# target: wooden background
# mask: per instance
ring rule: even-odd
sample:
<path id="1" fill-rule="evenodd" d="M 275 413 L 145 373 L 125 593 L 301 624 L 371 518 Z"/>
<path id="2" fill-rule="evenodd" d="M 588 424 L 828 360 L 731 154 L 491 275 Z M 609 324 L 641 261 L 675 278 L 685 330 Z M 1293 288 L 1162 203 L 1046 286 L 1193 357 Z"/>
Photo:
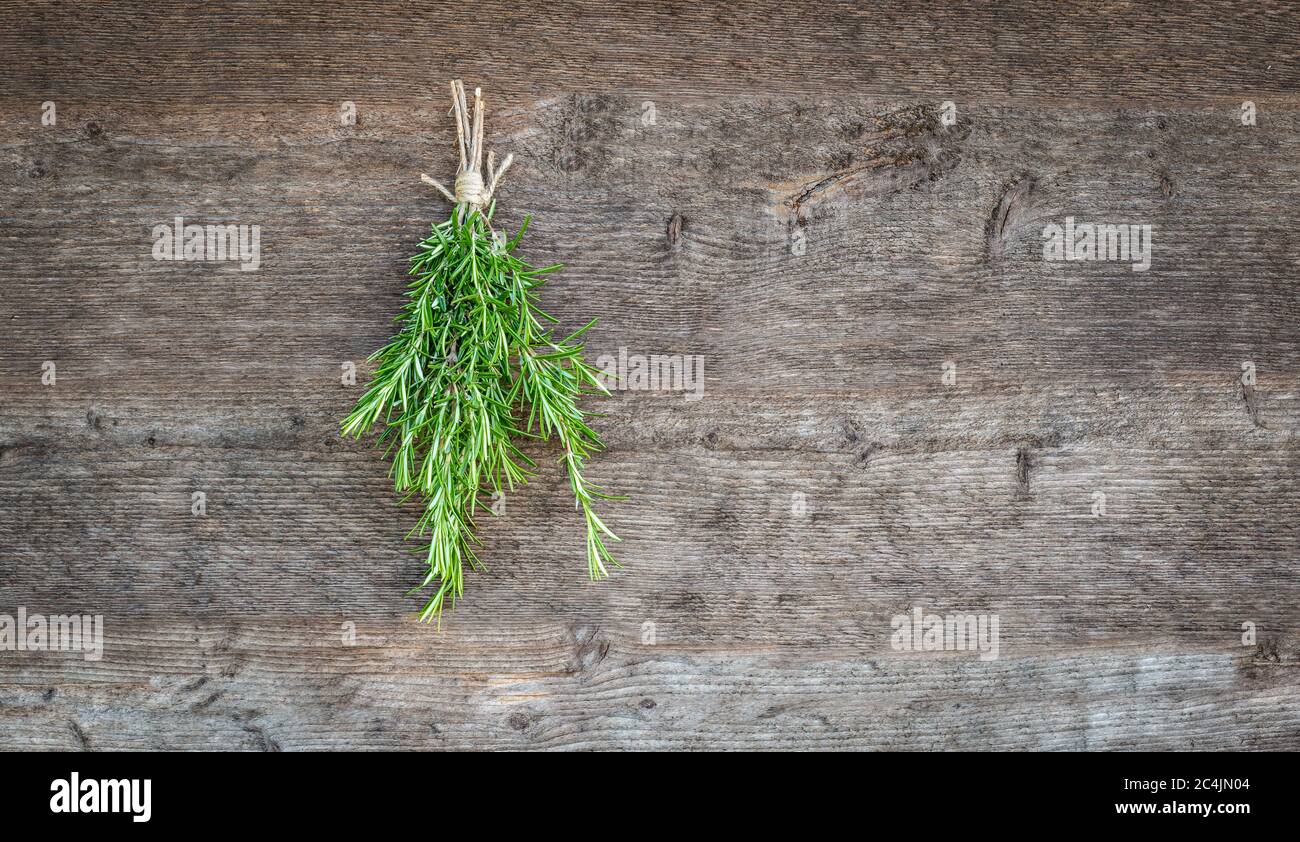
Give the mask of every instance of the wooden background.
<path id="1" fill-rule="evenodd" d="M 521 3 L 0 3 L 0 613 L 103 613 L 107 651 L 98 664 L 69 653 L 0 652 L 0 749 L 594 748 L 1113 749 L 1300 748 L 1300 446 L 1300 303 L 1300 12 L 1285 3 L 788 3 Z M 567 326 L 599 316 L 588 351 L 704 355 L 705 396 L 625 391 L 600 404 L 608 447 L 590 471 L 632 499 L 609 510 L 627 568 L 602 584 L 587 583 L 579 522 L 556 464 L 483 526 L 488 564 L 440 633 L 413 622 L 420 565 L 401 539 L 415 512 L 398 508 L 375 448 L 339 439 L 336 426 L 363 388 L 340 385 L 340 364 L 363 359 L 388 337 L 413 244 L 448 209 L 417 174 L 454 175 L 447 79 L 485 87 L 489 146 L 518 160 L 501 195 L 505 220 L 537 215 L 523 251 L 536 262 L 565 261 L 545 300 Z M 1041 228 L 1065 217 L 1155 225 L 1155 264 L 1144 274 L 1120 264 L 1048 265 L 1041 257 Z M 262 267 L 153 261 L 150 228 L 171 218 L 262 226 Z M 999 614 L 1002 657 L 893 651 L 889 617 L 911 610 Z M 1257 103 L 1258 126 L 1241 126 L 1242 101 Z M 1259 645 L 1242 646 L 1242 622 L 1256 623 Z M 45 100 L 57 103 L 57 126 L 40 125 Z M 341 102 L 356 103 L 357 125 L 340 124 Z M 57 362 L 57 385 L 40 385 L 45 360 Z M 206 516 L 191 515 L 191 492 L 206 493 Z M 957 104 L 957 125 L 941 124 L 943 101 Z M 1244 360 L 1259 372 L 1253 389 L 1239 381 Z M 1095 492 L 1106 494 L 1106 517 L 1090 517 Z M 945 360 L 957 364 L 957 385 L 940 382 Z"/>

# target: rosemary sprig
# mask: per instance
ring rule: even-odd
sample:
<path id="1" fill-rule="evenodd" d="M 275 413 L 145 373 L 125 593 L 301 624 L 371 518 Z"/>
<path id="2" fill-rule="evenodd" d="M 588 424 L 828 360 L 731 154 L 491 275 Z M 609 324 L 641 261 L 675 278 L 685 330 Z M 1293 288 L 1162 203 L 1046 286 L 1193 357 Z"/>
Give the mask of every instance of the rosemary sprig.
<path id="1" fill-rule="evenodd" d="M 409 535 L 429 536 L 426 578 L 411 592 L 432 591 L 420 617 L 425 623 L 440 618 L 443 607 L 464 595 L 464 567 L 482 568 L 476 552 L 475 507 L 488 508 L 481 496 L 526 483 L 536 464 L 514 443 L 517 438 L 557 439 L 577 506 L 585 519 L 590 578 L 606 578 L 609 566 L 619 567 L 606 542 L 619 540 L 594 512 L 594 499 L 615 499 L 582 475 L 586 458 L 603 446 L 577 402 L 586 394 L 607 391 L 583 356 L 583 345 L 576 341 L 595 321 L 559 340 L 552 333 L 556 320 L 539 308 L 537 291 L 556 267 L 534 268 L 514 255 L 529 220 L 507 244 L 495 237 L 491 225 L 494 202 L 483 212 L 468 204 L 459 205 L 449 220 L 434 225 L 411 262 L 407 301 L 397 319 L 402 325 L 396 336 L 370 358 L 378 363 L 371 384 L 342 424 L 343 434 L 357 437 L 381 423 L 380 439 L 392 461 L 390 475 L 398 492 L 423 501 L 423 511 Z"/>

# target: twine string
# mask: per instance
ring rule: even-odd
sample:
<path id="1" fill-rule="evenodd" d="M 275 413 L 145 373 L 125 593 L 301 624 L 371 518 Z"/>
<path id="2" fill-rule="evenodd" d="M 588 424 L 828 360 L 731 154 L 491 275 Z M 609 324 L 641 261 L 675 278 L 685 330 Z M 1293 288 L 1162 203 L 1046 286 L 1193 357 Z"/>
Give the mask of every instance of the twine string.
<path id="1" fill-rule="evenodd" d="M 454 192 L 427 174 L 421 173 L 421 181 L 434 187 L 450 202 L 480 211 L 489 204 L 503 177 L 513 161 L 513 155 L 508 153 L 497 168 L 493 152 L 487 154 L 486 182 L 483 166 L 484 149 L 483 134 L 484 106 L 480 88 L 475 88 L 472 120 L 468 107 L 463 82 L 456 79 L 451 82 L 452 104 L 456 124 L 460 165 L 454 183 Z"/>

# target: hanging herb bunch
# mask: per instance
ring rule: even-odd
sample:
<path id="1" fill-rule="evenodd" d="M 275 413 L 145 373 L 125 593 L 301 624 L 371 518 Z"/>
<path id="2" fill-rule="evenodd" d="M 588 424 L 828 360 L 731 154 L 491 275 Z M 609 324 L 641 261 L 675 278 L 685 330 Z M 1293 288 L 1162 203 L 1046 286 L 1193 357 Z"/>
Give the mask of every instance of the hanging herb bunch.
<path id="1" fill-rule="evenodd" d="M 420 619 L 430 623 L 464 594 L 465 567 L 478 568 L 475 510 L 491 511 L 483 498 L 527 482 L 536 464 L 516 444 L 526 438 L 557 441 L 577 507 L 585 520 L 589 577 L 606 578 L 610 566 L 618 567 L 606 543 L 619 540 L 592 509 L 596 498 L 615 499 L 583 476 L 585 459 L 603 446 L 577 402 L 586 394 L 608 392 L 584 357 L 578 338 L 596 322 L 558 339 L 553 332 L 554 319 L 539 307 L 538 294 L 547 274 L 561 267 L 534 268 L 514 255 L 529 219 L 509 241 L 492 227 L 495 194 L 514 157 L 508 154 L 498 167 L 491 152 L 484 170 L 483 100 L 476 88 L 471 119 L 462 82 L 451 82 L 460 160 L 453 192 L 425 174 L 421 179 L 439 190 L 455 207 L 450 219 L 434 225 L 412 260 L 406 302 L 398 316 L 400 331 L 369 359 L 378 362 L 371 384 L 342 424 L 342 433 L 358 438 L 379 423 L 379 440 L 392 460 L 390 475 L 403 499 L 418 498 L 424 507 L 409 536 L 428 537 L 427 573 L 414 591 L 428 594 Z"/>

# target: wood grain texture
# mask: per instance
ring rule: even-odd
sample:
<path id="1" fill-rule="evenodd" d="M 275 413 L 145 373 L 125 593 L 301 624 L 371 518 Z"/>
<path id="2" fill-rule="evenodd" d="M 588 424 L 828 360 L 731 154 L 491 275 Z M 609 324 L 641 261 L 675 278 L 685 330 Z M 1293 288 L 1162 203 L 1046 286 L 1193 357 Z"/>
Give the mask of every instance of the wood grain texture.
<path id="1" fill-rule="evenodd" d="M 761 4 L 726 14 L 703 5 L 481 4 L 482 27 L 433 4 L 175 6 L 0 4 L 0 326 L 0 612 L 103 613 L 108 633 L 102 662 L 67 653 L 0 651 L 0 748 L 630 748 L 1075 749 L 1300 747 L 1300 364 L 1298 15 L 1282 3 L 1209 7 L 1010 3 L 962 10 L 903 4 Z M 453 74 L 486 87 L 489 147 L 516 153 L 500 216 L 510 228 L 534 213 L 524 251 L 536 262 L 566 262 L 544 299 L 566 326 L 597 316 L 589 354 L 701 354 L 705 393 L 622 391 L 599 404 L 609 449 L 591 462 L 592 477 L 632 496 L 609 510 L 627 567 L 607 583 L 586 583 L 579 522 L 555 464 L 482 526 L 488 564 L 440 633 L 413 622 L 419 565 L 400 540 L 415 513 L 396 507 L 380 454 L 336 435 L 398 308 L 406 259 L 428 224 L 448 210 L 417 173 L 452 173 L 454 144 L 440 89 Z M 1064 218 L 1154 225 L 1153 267 L 1044 262 L 1040 232 Z M 261 226 L 262 268 L 152 260 L 150 229 L 174 218 Z M 894 651 L 889 618 L 913 608 L 1000 616 L 1000 657 Z M 339 101 L 357 102 L 357 125 L 339 125 Z M 358 386 L 340 384 L 342 362 L 361 364 Z M 1257 103 L 1259 125 L 1242 127 L 1237 107 Z M 58 125 L 40 125 L 42 101 L 58 103 Z M 57 362 L 57 385 L 40 384 L 44 361 Z M 192 492 L 207 494 L 207 515 L 191 515 Z M 1258 625 L 1258 645 L 1241 645 L 1245 621 Z M 959 107 L 955 126 L 940 120 L 944 99 Z"/>
<path id="2" fill-rule="evenodd" d="M 373 0 L 328 4 L 244 0 L 168 6 L 134 2 L 92 3 L 4 0 L 7 16 L 0 44 L 19 77 L 0 97 L 23 103 L 37 97 L 85 97 L 111 104 L 255 103 L 271 107 L 345 99 L 382 103 L 442 101 L 440 81 L 453 76 L 490 81 L 495 102 L 577 88 L 677 95 L 765 92 L 805 97 L 823 92 L 986 101 L 1175 101 L 1191 97 L 1294 97 L 1300 84 L 1300 11 L 1287 2 L 1238 0 L 1213 4 L 1012 0 L 985 4 L 938 4 L 926 1 L 799 3 L 763 0 L 734 4 L 641 0 L 615 4 L 592 0 L 537 5 L 487 0 L 468 13 L 439 4 Z"/>

